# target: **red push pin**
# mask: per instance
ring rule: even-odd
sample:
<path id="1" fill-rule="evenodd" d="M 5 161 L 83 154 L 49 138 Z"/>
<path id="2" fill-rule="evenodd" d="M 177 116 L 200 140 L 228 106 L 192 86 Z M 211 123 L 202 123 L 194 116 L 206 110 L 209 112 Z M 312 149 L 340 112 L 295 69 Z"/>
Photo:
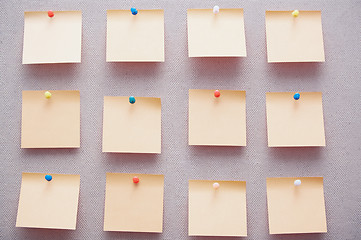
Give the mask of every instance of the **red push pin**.
<path id="1" fill-rule="evenodd" d="M 48 11 L 48 15 L 50 18 L 54 17 L 54 12 L 51 10 Z"/>
<path id="2" fill-rule="evenodd" d="M 139 183 L 139 181 L 140 181 L 138 177 L 134 176 L 136 177 L 133 177 L 133 183 Z"/>
<path id="3" fill-rule="evenodd" d="M 221 96 L 219 95 L 221 95 L 219 90 L 216 90 L 214 92 L 214 96 L 217 98 Z"/>

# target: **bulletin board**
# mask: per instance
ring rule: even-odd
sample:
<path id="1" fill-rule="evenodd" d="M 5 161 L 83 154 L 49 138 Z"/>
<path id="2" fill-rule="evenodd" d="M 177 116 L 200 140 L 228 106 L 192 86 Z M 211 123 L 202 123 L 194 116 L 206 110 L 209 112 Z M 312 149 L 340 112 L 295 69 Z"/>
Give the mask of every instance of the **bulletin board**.
<path id="1" fill-rule="evenodd" d="M 247 207 L 248 235 L 245 239 L 292 239 L 296 240 L 315 239 L 361 239 L 361 205 L 361 161 L 360 81 L 361 69 L 360 44 L 361 2 L 357 0 L 337 1 L 280 0 L 276 1 L 194 1 L 186 0 L 88 1 L 54 0 L 16 1 L 12 0 L 0 2 L 0 87 L 1 157 L 0 194 L 1 210 L 0 239 L 215 239 L 210 237 L 188 237 L 188 179 L 201 179 L 238 180 L 247 182 Z M 164 218 L 163 233 L 128 233 L 103 231 L 104 206 L 106 172 L 164 174 Z M 45 90 L 43 89 L 80 90 L 81 114 L 81 143 L 79 149 L 20 149 L 22 90 Z M 73 231 L 62 230 L 15 228 L 22 172 L 49 172 L 80 175 L 80 190 L 77 229 Z M 162 101 L 162 154 L 134 154 L 102 153 L 103 96 L 130 96 L 161 97 Z M 328 232 L 323 234 L 269 235 L 268 228 L 266 185 L 266 177 L 291 177 L 296 176 L 323 176 Z M 188 89 L 215 89 L 246 90 L 247 147 L 188 146 Z M 284 91 L 319 91 L 323 93 L 323 104 L 326 140 L 326 147 L 272 148 L 267 147 L 266 108 L 266 92 L 279 92 Z M 141 9 L 164 9 L 165 33 L 165 63 L 106 63 L 106 9 L 130 9 L 132 6 Z M 45 11 L 50 10 L 82 10 L 83 23 L 81 64 L 60 64 L 22 65 L 22 52 L 24 21 L 24 11 Z M 291 10 L 296 8 L 306 10 L 321 10 L 326 61 L 322 63 L 267 63 L 265 25 L 265 10 Z M 187 43 L 187 8 L 213 8 L 214 4 L 224 8 L 243 8 L 247 48 L 247 58 L 189 58 Z"/>

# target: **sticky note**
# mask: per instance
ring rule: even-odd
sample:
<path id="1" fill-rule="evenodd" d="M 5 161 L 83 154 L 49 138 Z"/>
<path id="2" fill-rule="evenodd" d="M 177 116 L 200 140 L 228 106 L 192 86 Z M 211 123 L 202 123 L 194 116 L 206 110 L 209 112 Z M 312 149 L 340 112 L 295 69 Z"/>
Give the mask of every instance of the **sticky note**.
<path id="1" fill-rule="evenodd" d="M 104 231 L 146 232 L 161 233 L 163 224 L 163 205 L 164 183 L 164 175 L 117 173 L 106 173 L 106 191 L 105 202 L 104 225 Z M 134 184 L 133 179 L 136 175 L 139 179 L 139 182 Z"/>
<path id="2" fill-rule="evenodd" d="M 246 91 L 224 90 L 220 90 L 220 97 L 214 97 L 214 90 L 189 89 L 189 145 L 237 146 L 246 146 Z"/>
<path id="3" fill-rule="evenodd" d="M 267 52 L 268 62 L 324 62 L 325 58 L 323 38 L 321 18 L 321 11 L 299 11 L 298 17 L 294 17 L 292 14 L 293 10 L 291 11 L 266 11 L 266 28 Z"/>
<path id="4" fill-rule="evenodd" d="M 82 27 L 82 15 L 81 11 L 54 11 L 54 17 L 50 18 L 47 11 L 39 11 L 37 12 L 25 12 L 24 17 L 24 31 L 23 54 L 23 64 L 33 64 L 56 63 L 81 63 Z"/>
<path id="5" fill-rule="evenodd" d="M 80 182 L 80 175 L 58 174 L 51 174 L 52 178 L 52 181 L 46 181 L 44 173 L 23 173 L 20 194 L 17 217 L 16 223 L 16 227 L 39 228 L 66 229 L 75 230 L 77 217 Z"/>
<path id="6" fill-rule="evenodd" d="M 268 208 L 269 230 L 269 234 L 282 234 L 305 233 L 322 233 L 327 231 L 323 183 L 323 177 L 301 177 L 299 178 L 267 178 L 267 202 Z M 301 180 L 301 185 L 295 187 L 294 182 L 297 179 Z"/>
<path id="7" fill-rule="evenodd" d="M 143 97 L 139 97 L 135 96 L 136 101 L 134 104 L 130 104 L 129 97 L 122 97 L 104 96 L 104 102 L 103 125 L 103 152 L 136 153 L 161 153 L 161 98 Z"/>
<path id="8" fill-rule="evenodd" d="M 189 207 L 188 205 L 189 217 L 188 222 L 189 236 L 241 236 L 243 237 L 247 236 L 247 225 L 246 202 L 246 181 L 221 181 L 199 180 L 190 180 L 189 183 Z M 217 182 L 220 185 L 218 189 L 213 189 L 213 183 Z"/>
<path id="9" fill-rule="evenodd" d="M 246 57 L 246 46 L 243 9 L 238 9 L 220 9 L 219 13 L 215 14 L 212 9 L 188 9 L 187 14 L 188 40 L 188 53 L 189 57 Z"/>
<path id="10" fill-rule="evenodd" d="M 132 15 L 131 10 L 107 10 L 107 37 L 106 60 L 108 62 L 164 62 L 164 11 L 159 9 L 155 10 L 145 10 L 139 9 L 137 15 Z"/>
<path id="11" fill-rule="evenodd" d="M 21 148 L 80 148 L 80 91 L 49 90 L 52 94 L 51 98 L 46 98 L 44 95 L 46 91 L 22 91 L 22 117 L 21 140 Z"/>
<path id="12" fill-rule="evenodd" d="M 268 147 L 294 147 L 317 146 L 325 146 L 325 137 L 322 102 L 322 92 L 300 92 L 300 99 L 295 101 L 293 97 L 296 92 L 267 92 L 266 97 L 267 123 L 268 139 Z"/>

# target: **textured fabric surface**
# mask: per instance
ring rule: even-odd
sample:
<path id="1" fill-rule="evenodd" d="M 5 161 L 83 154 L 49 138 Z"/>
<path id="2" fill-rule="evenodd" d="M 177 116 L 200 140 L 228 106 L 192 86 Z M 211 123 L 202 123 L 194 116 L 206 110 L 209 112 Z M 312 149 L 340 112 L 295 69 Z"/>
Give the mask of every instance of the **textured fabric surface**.
<path id="1" fill-rule="evenodd" d="M 188 179 L 247 180 L 248 239 L 292 239 L 296 240 L 315 239 L 336 240 L 361 238 L 361 208 L 360 204 L 361 188 L 360 158 L 361 152 L 360 89 L 361 0 L 326 1 L 292 0 L 257 1 L 211 0 L 204 1 L 148 0 L 127 1 L 105 0 L 100 1 L 80 0 L 35 0 L 31 1 L 1 0 L 0 5 L 0 68 L 1 176 L 0 239 L 216 239 L 187 236 L 187 221 Z M 160 174 L 165 174 L 164 221 L 164 232 L 160 234 L 103 232 L 105 172 L 134 172 Z M 81 93 L 81 149 L 20 149 L 21 103 L 21 90 L 78 89 Z M 77 230 L 71 231 L 15 228 L 22 171 L 81 174 L 81 181 Z M 101 152 L 103 96 L 119 96 L 153 96 L 162 98 L 162 155 L 137 154 L 109 154 Z M 328 234 L 269 235 L 266 202 L 266 178 L 279 176 L 324 176 L 324 183 Z M 204 147 L 188 146 L 188 92 L 189 88 L 212 89 L 239 89 L 247 91 L 247 147 Z M 322 91 L 327 146 L 320 148 L 267 148 L 265 97 L 266 91 Z M 82 64 L 22 65 L 23 11 L 48 10 L 83 10 L 83 21 Z M 129 9 L 133 6 L 142 9 L 162 7 L 165 11 L 165 63 L 105 63 L 106 9 Z M 295 8 L 309 10 L 322 10 L 322 16 L 326 59 L 326 63 L 302 63 L 268 64 L 266 60 L 265 10 L 286 10 Z M 187 52 L 186 8 L 210 8 L 217 4 L 221 7 L 244 7 L 247 48 L 248 58 L 219 58 L 189 59 Z"/>

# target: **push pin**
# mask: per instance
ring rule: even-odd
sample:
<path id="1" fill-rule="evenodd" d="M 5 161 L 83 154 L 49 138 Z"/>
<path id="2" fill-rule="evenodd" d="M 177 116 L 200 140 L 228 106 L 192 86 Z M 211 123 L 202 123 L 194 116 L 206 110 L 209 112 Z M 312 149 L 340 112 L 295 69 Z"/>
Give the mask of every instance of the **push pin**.
<path id="1" fill-rule="evenodd" d="M 213 12 L 215 14 L 219 13 L 220 9 L 219 6 L 216 5 L 215 7 L 214 5 Z"/>
<path id="2" fill-rule="evenodd" d="M 221 96 L 219 95 L 221 95 L 219 90 L 216 90 L 214 92 L 214 96 L 217 98 Z"/>
<path id="3" fill-rule="evenodd" d="M 134 15 L 137 15 L 138 14 L 138 10 L 136 8 L 132 7 L 131 9 L 131 13 Z"/>
<path id="4" fill-rule="evenodd" d="M 134 96 L 130 96 L 129 98 L 129 102 L 132 104 L 134 104 L 136 101 Z"/>
<path id="5" fill-rule="evenodd" d="M 45 98 L 49 99 L 50 97 L 51 99 L 52 94 L 48 91 L 47 90 L 44 94 Z"/>
<path id="6" fill-rule="evenodd" d="M 301 184 L 301 180 L 298 179 L 294 181 L 294 185 L 296 186 L 300 186 Z"/>
<path id="7" fill-rule="evenodd" d="M 54 12 L 51 10 L 49 10 L 48 13 L 48 17 L 52 18 L 53 16 L 54 18 Z"/>
<path id="8" fill-rule="evenodd" d="M 216 182 L 214 183 L 213 184 L 213 188 L 217 190 L 220 186 L 220 184 Z"/>
<path id="9" fill-rule="evenodd" d="M 48 181 L 51 181 L 52 180 L 52 176 L 50 175 L 45 175 L 45 179 Z"/>
<path id="10" fill-rule="evenodd" d="M 138 184 L 140 180 L 139 179 L 136 175 L 134 178 L 133 176 L 133 183 L 137 184 L 137 182 Z"/>
<path id="11" fill-rule="evenodd" d="M 294 17 L 298 17 L 299 13 L 299 10 L 294 10 L 292 13 L 292 14 Z"/>
<path id="12" fill-rule="evenodd" d="M 295 93 L 293 97 L 295 100 L 299 100 L 300 98 L 300 93 L 296 92 L 298 93 Z"/>

